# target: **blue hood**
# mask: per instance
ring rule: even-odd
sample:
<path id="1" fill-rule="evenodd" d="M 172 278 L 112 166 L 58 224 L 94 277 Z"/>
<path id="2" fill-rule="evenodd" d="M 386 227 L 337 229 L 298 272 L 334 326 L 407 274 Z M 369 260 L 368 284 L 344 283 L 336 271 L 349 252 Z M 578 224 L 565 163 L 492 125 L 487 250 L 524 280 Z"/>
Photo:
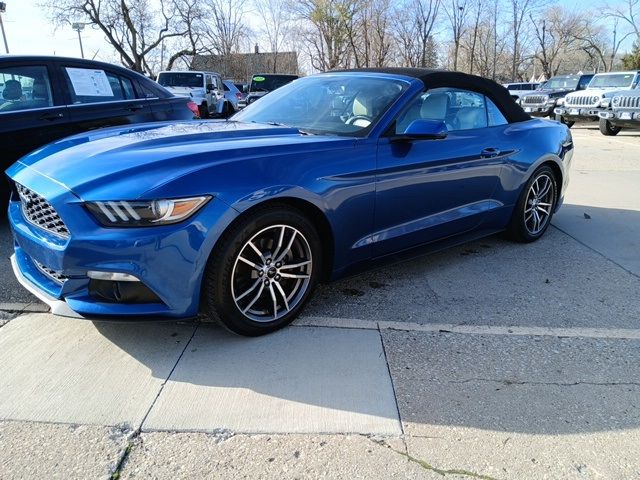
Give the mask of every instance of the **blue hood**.
<path id="1" fill-rule="evenodd" d="M 296 145 L 307 150 L 309 143 L 330 144 L 347 141 L 352 144 L 353 138 L 305 135 L 295 128 L 228 121 L 189 121 L 145 124 L 132 127 L 118 127 L 90 132 L 70 137 L 43 147 L 24 157 L 7 170 L 7 174 L 19 183 L 34 171 L 65 187 L 83 200 L 128 199 L 141 198 L 145 192 L 170 181 L 206 167 L 222 163 L 272 154 L 294 154 L 299 150 Z M 318 145 L 316 149 L 324 149 Z"/>

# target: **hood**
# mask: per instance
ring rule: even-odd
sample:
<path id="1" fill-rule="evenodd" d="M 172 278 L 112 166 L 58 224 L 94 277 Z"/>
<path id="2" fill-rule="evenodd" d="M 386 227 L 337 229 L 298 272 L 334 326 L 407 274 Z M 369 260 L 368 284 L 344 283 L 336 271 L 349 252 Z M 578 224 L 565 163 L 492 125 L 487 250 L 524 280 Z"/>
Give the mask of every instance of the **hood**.
<path id="1" fill-rule="evenodd" d="M 536 91 L 535 94 L 546 95 L 550 95 L 548 96 L 552 98 L 564 96 L 575 91 L 574 89 L 568 89 L 562 88 L 560 89 L 541 89 Z"/>
<path id="2" fill-rule="evenodd" d="M 100 130 L 70 137 L 43 147 L 22 158 L 6 171 L 15 182 L 24 183 L 34 171 L 65 187 L 83 200 L 134 199 L 143 198 L 145 193 L 172 180 L 214 165 L 271 155 L 308 153 L 311 149 L 322 152 L 324 143 L 330 149 L 337 142 L 348 142 L 353 145 L 353 139 L 348 137 L 304 135 L 297 129 L 288 127 L 228 121 L 190 121 L 181 123 L 167 122 L 148 124 L 125 128 L 119 127 Z M 310 143 L 319 144 L 309 148 Z"/>

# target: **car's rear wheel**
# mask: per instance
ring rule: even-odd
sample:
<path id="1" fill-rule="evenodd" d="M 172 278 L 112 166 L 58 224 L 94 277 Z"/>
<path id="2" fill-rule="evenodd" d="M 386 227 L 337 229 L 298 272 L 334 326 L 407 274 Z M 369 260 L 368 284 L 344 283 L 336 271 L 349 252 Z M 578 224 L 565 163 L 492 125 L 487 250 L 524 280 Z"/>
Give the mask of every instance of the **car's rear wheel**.
<path id="1" fill-rule="evenodd" d="M 507 232 L 512 239 L 522 242 L 532 242 L 539 239 L 545 232 L 549 226 L 556 206 L 558 194 L 555 174 L 549 166 L 544 165 L 535 171 L 524 187 L 517 203 L 514 208 Z"/>
<path id="2" fill-rule="evenodd" d="M 617 127 L 613 125 L 610 121 L 602 118 L 599 118 L 599 129 L 602 134 L 606 136 L 615 136 L 621 131 L 621 127 Z"/>
<path id="3" fill-rule="evenodd" d="M 555 115 L 555 120 L 565 125 L 569 128 L 571 128 L 575 123 L 574 121 L 570 121 L 565 119 L 562 115 L 556 114 Z"/>
<path id="4" fill-rule="evenodd" d="M 241 335 L 256 336 L 272 332 L 289 324 L 296 318 L 318 281 L 321 272 L 322 254 L 320 239 L 315 226 L 300 212 L 287 206 L 281 205 L 258 209 L 236 223 L 222 236 L 208 263 L 203 284 L 203 298 L 210 316 L 217 319 L 230 330 Z"/>
<path id="5" fill-rule="evenodd" d="M 199 107 L 200 118 L 203 119 L 209 118 L 210 116 L 209 108 L 207 102 L 203 102 Z"/>

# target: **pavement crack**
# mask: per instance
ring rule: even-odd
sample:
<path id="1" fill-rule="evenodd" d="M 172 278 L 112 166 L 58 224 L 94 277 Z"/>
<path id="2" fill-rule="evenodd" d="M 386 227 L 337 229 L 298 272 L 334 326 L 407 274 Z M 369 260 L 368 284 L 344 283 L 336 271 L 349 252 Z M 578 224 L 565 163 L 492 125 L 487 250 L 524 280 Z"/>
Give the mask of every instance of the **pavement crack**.
<path id="1" fill-rule="evenodd" d="M 495 477 L 481 474 L 464 469 L 444 469 L 438 468 L 421 459 L 417 458 L 406 452 L 399 451 L 381 439 L 370 438 L 370 440 L 382 446 L 387 448 L 396 453 L 405 457 L 409 461 L 417 464 L 426 470 L 429 470 L 442 476 L 453 475 L 459 475 L 481 480 L 499 480 Z"/>
<path id="2" fill-rule="evenodd" d="M 170 379 L 172 375 L 180 361 L 194 337 L 199 327 L 199 324 L 196 324 L 192 333 L 188 340 L 185 344 L 176 361 L 166 378 L 161 384 L 157 394 L 150 405 L 145 414 L 136 431 L 136 435 L 140 433 L 145 422 L 148 416 L 155 405 L 165 386 Z"/>
<path id="3" fill-rule="evenodd" d="M 402 436 L 404 433 L 404 428 L 402 420 L 399 406 L 398 401 L 398 397 L 394 383 L 385 346 L 383 335 L 378 322 L 376 324 L 378 328 L 379 339 L 381 343 L 382 349 L 382 353 L 384 356 L 384 360 L 387 367 L 387 371 L 391 385 L 399 424 Z"/>
<path id="4" fill-rule="evenodd" d="M 506 379 L 492 379 L 486 378 L 474 377 L 462 380 L 450 380 L 446 383 L 455 384 L 462 384 L 474 382 L 499 383 L 505 385 L 516 385 L 561 386 L 568 386 L 566 387 L 584 385 L 595 386 L 636 386 L 640 387 L 640 382 L 590 382 L 586 381 L 570 382 L 544 382 L 526 381 Z"/>

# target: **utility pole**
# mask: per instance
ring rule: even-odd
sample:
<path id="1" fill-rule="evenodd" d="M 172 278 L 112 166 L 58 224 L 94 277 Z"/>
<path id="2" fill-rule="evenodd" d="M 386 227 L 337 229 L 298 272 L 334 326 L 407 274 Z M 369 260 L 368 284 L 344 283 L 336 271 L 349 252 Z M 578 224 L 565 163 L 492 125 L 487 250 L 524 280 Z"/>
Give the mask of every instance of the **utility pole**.
<path id="1" fill-rule="evenodd" d="M 9 54 L 9 50 L 5 31 L 2 19 L 2 13 L 6 13 L 6 3 L 4 2 L 0 2 L 0 29 L 2 33 L 6 53 Z"/>
<path id="2" fill-rule="evenodd" d="M 84 60 L 84 54 L 82 40 L 81 36 L 81 32 L 84 28 L 84 23 L 80 23 L 76 22 L 77 23 L 72 23 L 72 29 L 76 31 L 77 31 L 81 53 L 81 56 Z"/>

